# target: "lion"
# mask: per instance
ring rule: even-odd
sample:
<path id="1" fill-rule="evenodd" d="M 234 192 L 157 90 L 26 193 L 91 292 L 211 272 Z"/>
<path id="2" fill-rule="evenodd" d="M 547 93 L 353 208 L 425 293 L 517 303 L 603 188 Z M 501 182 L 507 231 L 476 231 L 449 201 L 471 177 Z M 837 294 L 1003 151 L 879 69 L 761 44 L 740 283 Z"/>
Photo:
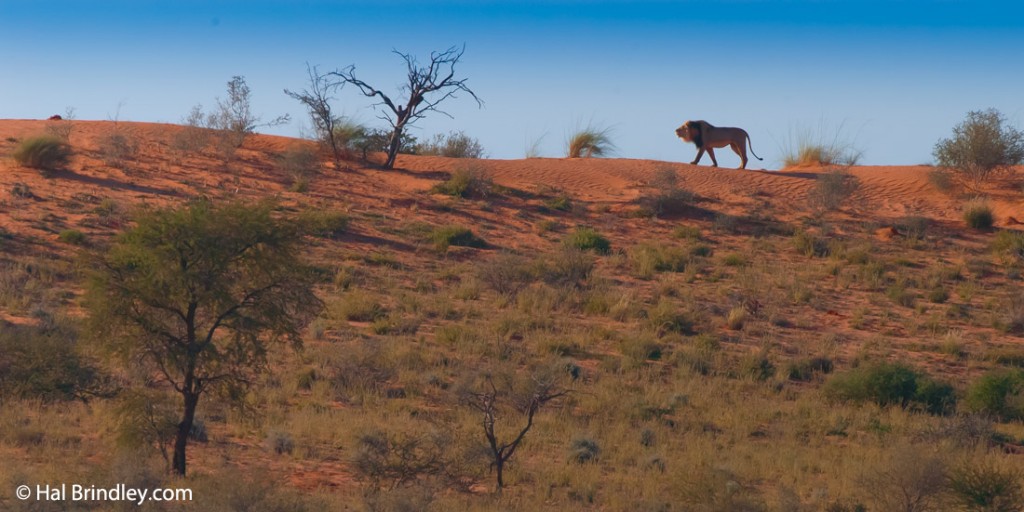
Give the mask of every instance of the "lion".
<path id="1" fill-rule="evenodd" d="M 685 141 L 694 143 L 698 150 L 696 157 L 691 163 L 695 165 L 700 161 L 706 151 L 712 160 L 713 166 L 717 168 L 717 162 L 713 149 L 717 148 L 730 147 L 742 160 L 739 169 L 745 169 L 748 161 L 746 150 L 749 143 L 752 155 L 759 160 L 764 160 L 754 153 L 748 132 L 740 128 L 730 127 L 716 127 L 702 120 L 697 121 L 688 121 L 674 131 L 678 137 Z"/>

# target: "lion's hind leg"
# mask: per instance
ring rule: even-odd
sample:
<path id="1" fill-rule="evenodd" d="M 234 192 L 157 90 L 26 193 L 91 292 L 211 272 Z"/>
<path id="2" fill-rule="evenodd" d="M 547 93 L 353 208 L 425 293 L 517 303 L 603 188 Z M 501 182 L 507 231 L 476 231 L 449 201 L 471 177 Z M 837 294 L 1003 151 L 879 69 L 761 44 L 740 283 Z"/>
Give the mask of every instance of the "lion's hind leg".
<path id="1" fill-rule="evenodd" d="M 746 153 L 746 149 L 745 145 L 739 143 L 733 142 L 729 144 L 731 148 L 741 159 L 741 165 L 738 169 L 745 169 L 747 164 L 748 160 Z"/>

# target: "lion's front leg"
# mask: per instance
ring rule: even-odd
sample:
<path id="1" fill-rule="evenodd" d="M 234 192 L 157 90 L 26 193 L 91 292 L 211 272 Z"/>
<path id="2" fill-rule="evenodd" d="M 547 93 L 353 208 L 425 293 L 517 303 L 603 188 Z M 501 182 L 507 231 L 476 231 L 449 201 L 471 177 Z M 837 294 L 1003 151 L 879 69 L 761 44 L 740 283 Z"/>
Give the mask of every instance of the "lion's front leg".
<path id="1" fill-rule="evenodd" d="M 709 147 L 708 149 L 707 147 L 707 152 L 711 159 L 713 163 L 713 167 L 717 167 L 718 166 L 716 158 L 714 153 L 713 148 Z"/>
<path id="2" fill-rule="evenodd" d="M 705 152 L 704 148 L 699 148 L 697 154 L 695 158 L 691 163 L 691 165 L 697 165 L 703 156 Z"/>

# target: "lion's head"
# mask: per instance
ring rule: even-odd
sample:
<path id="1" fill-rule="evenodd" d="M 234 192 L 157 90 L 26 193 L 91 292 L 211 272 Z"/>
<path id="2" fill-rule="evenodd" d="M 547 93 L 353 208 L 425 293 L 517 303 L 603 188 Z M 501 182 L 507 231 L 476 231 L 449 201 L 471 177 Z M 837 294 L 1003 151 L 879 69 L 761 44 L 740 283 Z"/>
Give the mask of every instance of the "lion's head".
<path id="1" fill-rule="evenodd" d="M 701 121 L 688 121 L 675 130 L 676 135 L 684 141 L 687 142 L 693 143 L 699 147 L 702 147 L 702 140 L 700 126 Z"/>

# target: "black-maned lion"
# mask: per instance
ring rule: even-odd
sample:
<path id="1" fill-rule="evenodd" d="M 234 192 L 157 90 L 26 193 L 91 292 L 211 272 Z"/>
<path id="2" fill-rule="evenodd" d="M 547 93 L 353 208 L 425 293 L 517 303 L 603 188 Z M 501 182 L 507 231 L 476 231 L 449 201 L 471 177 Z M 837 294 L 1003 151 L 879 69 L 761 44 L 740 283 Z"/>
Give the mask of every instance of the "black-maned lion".
<path id="1" fill-rule="evenodd" d="M 742 160 L 739 169 L 745 169 L 748 161 L 746 150 L 750 143 L 750 153 L 759 160 L 763 159 L 754 154 L 748 133 L 741 128 L 729 127 L 716 127 L 702 120 L 697 121 L 688 121 L 674 131 L 678 137 L 685 141 L 694 143 L 698 150 L 696 157 L 690 164 L 697 164 L 701 159 L 705 150 L 711 158 L 714 166 L 718 165 L 714 152 L 714 148 L 730 147 Z"/>

